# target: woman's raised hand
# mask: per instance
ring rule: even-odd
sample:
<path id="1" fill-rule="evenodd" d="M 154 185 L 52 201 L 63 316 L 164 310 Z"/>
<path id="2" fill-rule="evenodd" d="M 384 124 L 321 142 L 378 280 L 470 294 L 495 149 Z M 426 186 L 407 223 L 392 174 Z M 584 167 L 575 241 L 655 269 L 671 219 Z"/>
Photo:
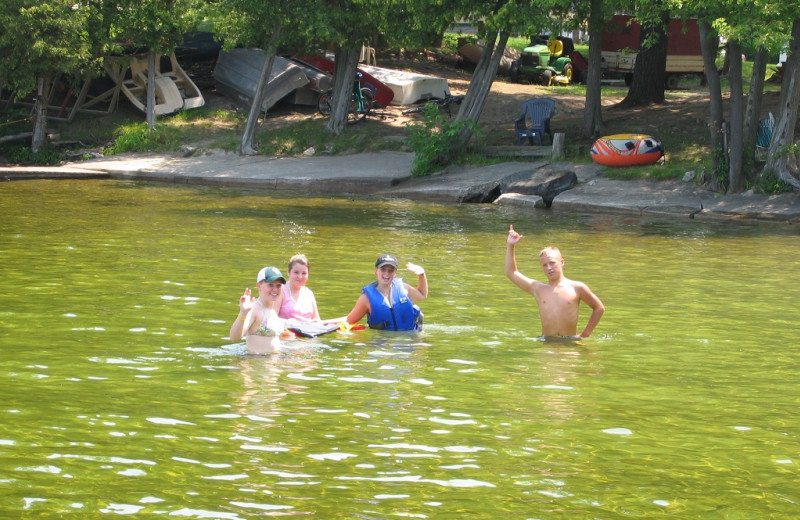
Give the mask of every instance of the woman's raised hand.
<path id="1" fill-rule="evenodd" d="M 254 302 L 255 298 L 252 297 L 250 288 L 246 288 L 243 295 L 240 297 L 239 301 L 240 315 L 246 316 L 248 312 L 252 309 Z"/>
<path id="2" fill-rule="evenodd" d="M 425 272 L 424 268 L 416 264 L 415 264 L 408 262 L 405 267 L 408 270 L 414 274 L 419 276 L 425 274 Z"/>

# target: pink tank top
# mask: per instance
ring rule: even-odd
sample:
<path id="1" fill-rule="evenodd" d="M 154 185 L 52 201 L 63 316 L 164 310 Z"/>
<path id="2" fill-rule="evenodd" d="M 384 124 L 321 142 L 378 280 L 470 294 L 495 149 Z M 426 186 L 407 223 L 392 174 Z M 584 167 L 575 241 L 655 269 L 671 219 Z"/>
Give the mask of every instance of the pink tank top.
<path id="1" fill-rule="evenodd" d="M 301 321 L 309 322 L 315 320 L 315 298 L 312 291 L 305 286 L 301 287 L 297 302 L 293 298 L 289 284 L 283 284 L 282 289 L 284 296 L 281 308 L 279 314 L 280 317 L 286 319 L 295 319 Z"/>

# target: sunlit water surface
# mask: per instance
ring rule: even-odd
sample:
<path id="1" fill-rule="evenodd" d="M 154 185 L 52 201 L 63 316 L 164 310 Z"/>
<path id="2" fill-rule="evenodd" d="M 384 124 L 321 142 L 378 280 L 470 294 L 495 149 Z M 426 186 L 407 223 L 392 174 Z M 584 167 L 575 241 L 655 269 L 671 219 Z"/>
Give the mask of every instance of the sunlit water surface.
<path id="1" fill-rule="evenodd" d="M 0 184 L 0 396 L 0 518 L 94 519 L 120 516 L 234 519 L 279 516 L 331 519 L 441 518 L 574 520 L 579 518 L 788 519 L 800 517 L 800 453 L 798 319 L 800 237 L 795 226 L 555 214 L 485 205 L 437 205 L 333 199 L 272 198 L 261 192 L 94 181 L 31 181 Z M 415 335 L 365 331 L 290 342 L 291 351 L 276 357 L 251 357 L 226 337 L 241 293 L 264 264 L 284 265 L 296 251 L 306 253 L 312 262 L 310 283 L 325 317 L 346 314 L 373 273 L 374 258 L 386 251 L 424 266 L 431 280 L 424 332 Z M 566 275 L 589 283 L 608 308 L 593 336 L 579 344 L 542 342 L 534 300 L 512 285 L 502 273 L 506 231 L 510 222 L 526 236 L 517 251 L 521 271 L 539 277 L 537 254 L 542 245 L 557 244 L 566 255 Z"/>

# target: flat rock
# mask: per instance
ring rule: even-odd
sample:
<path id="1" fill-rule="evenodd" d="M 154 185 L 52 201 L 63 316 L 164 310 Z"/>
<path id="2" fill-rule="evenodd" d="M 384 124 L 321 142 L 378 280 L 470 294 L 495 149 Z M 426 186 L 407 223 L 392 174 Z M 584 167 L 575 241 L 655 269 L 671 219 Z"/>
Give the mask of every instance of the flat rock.
<path id="1" fill-rule="evenodd" d="M 602 210 L 611 213 L 629 213 L 639 215 L 654 215 L 677 216 L 690 218 L 704 209 L 704 199 L 712 198 L 713 194 L 701 190 L 692 184 L 652 181 L 622 181 L 597 178 L 585 183 L 581 184 L 556 196 L 551 206 L 552 210 L 582 212 Z"/>
<path id="2" fill-rule="evenodd" d="M 565 169 L 555 170 L 551 167 L 544 167 L 534 172 L 531 176 L 524 179 L 517 180 L 513 180 L 504 184 L 503 189 L 503 193 L 517 193 L 525 195 L 537 195 L 542 199 L 546 206 L 550 206 L 554 198 L 561 193 L 574 187 L 578 181 L 577 176 L 572 169 Z"/>
<path id="3" fill-rule="evenodd" d="M 508 162 L 489 166 L 449 168 L 438 174 L 426 177 L 413 178 L 391 188 L 377 192 L 382 197 L 403 198 L 433 202 L 463 202 L 484 203 L 493 202 L 501 195 L 503 185 L 517 180 L 531 177 L 535 171 L 549 163 L 543 162 L 526 163 L 522 162 Z"/>

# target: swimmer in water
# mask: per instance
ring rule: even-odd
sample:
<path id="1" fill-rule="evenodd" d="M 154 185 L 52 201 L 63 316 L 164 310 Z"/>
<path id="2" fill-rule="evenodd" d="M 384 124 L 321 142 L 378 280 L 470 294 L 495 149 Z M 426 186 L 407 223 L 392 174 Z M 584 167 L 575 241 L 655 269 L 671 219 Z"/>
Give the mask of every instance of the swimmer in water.
<path id="1" fill-rule="evenodd" d="M 289 259 L 288 270 L 288 283 L 283 285 L 281 293 L 277 303 L 279 317 L 283 319 L 291 319 L 301 322 L 317 322 L 321 321 L 314 294 L 306 285 L 309 275 L 309 262 L 305 255 L 298 254 Z"/>
<path id="2" fill-rule="evenodd" d="M 534 296 L 538 305 L 542 329 L 542 336 L 547 337 L 589 337 L 599 322 L 605 310 L 602 302 L 584 283 L 566 278 L 563 273 L 565 261 L 557 247 L 546 247 L 539 254 L 540 265 L 547 279 L 547 283 L 529 278 L 518 271 L 515 255 L 515 246 L 523 238 L 511 225 L 508 234 L 505 261 L 505 275 L 518 287 Z M 580 301 L 588 305 L 593 310 L 582 333 L 577 334 Z"/>
<path id="3" fill-rule="evenodd" d="M 258 298 L 251 297 L 250 289 L 246 288 L 239 300 L 239 314 L 230 327 L 230 341 L 239 341 L 245 336 L 248 353 L 257 354 L 268 354 L 277 352 L 280 346 L 280 338 L 284 331 L 284 324 L 278 315 L 276 304 L 286 281 L 281 272 L 275 267 L 269 266 L 261 269 L 257 276 Z"/>
<path id="4" fill-rule="evenodd" d="M 428 295 L 428 283 L 425 271 L 420 265 L 406 263 L 406 269 L 418 278 L 417 287 L 412 286 L 404 282 L 402 278 L 396 278 L 398 267 L 398 261 L 392 254 L 380 255 L 375 264 L 376 281 L 364 287 L 353 308 L 347 316 L 327 322 L 345 321 L 350 325 L 355 324 L 368 314 L 368 327 L 375 329 L 399 331 L 420 330 L 422 322 L 422 314 L 416 303 L 425 300 Z"/>

